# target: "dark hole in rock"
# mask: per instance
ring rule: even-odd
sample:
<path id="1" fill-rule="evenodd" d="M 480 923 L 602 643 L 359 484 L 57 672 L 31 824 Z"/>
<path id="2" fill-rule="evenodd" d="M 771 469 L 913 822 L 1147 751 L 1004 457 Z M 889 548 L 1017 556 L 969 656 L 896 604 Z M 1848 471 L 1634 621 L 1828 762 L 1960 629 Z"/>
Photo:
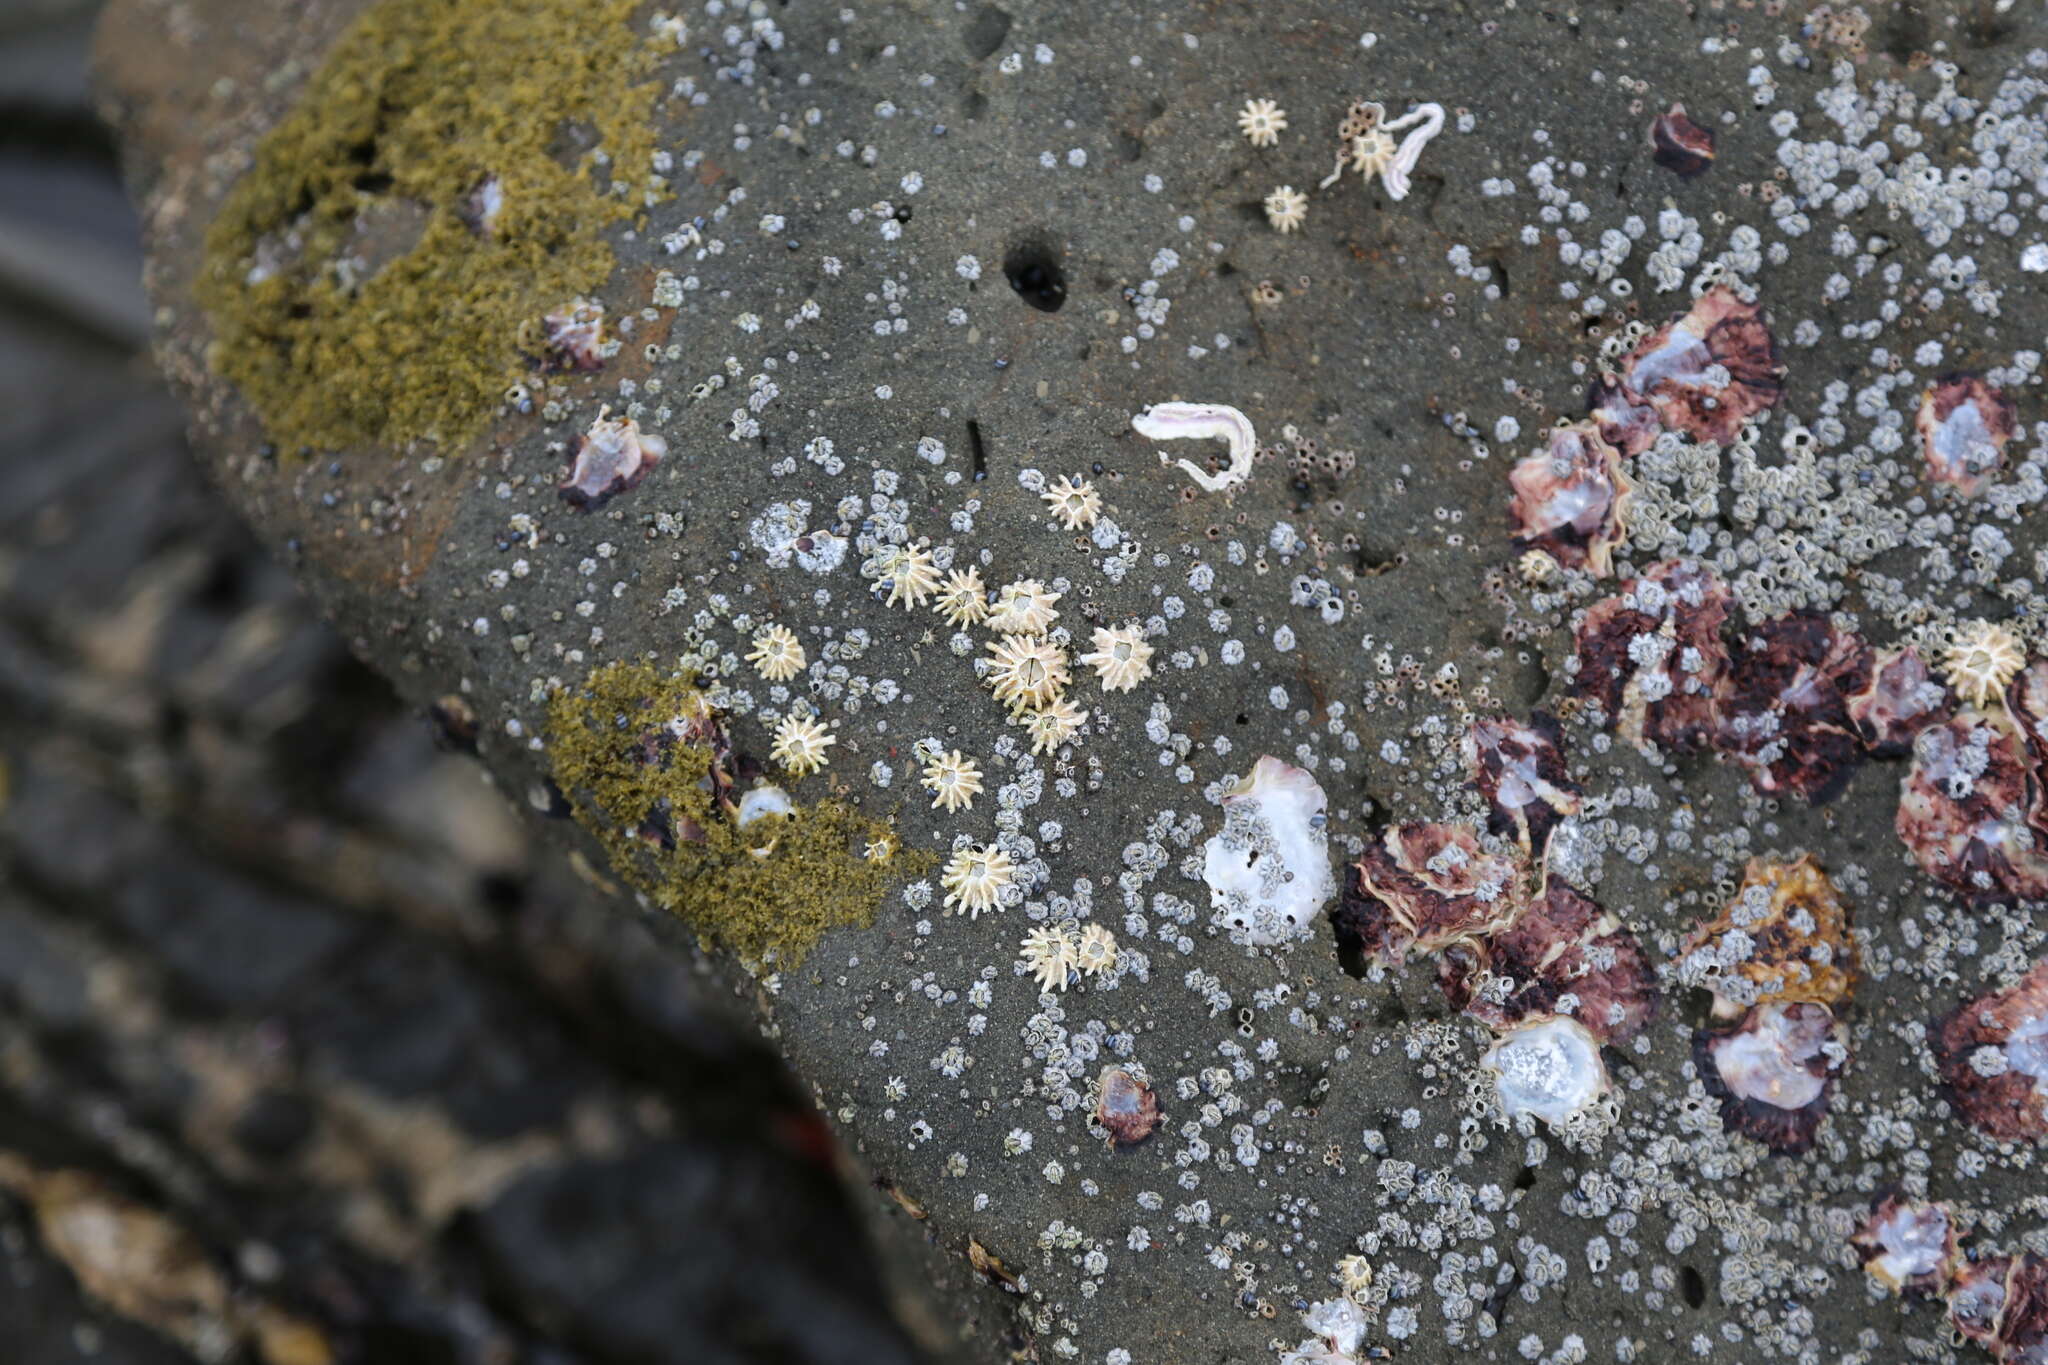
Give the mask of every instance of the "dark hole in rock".
<path id="1" fill-rule="evenodd" d="M 963 41 L 970 56 L 977 61 L 989 57 L 1000 47 L 1011 28 L 1012 18 L 1007 12 L 994 5 L 985 5 L 976 12 L 963 34 Z"/>
<path id="2" fill-rule="evenodd" d="M 1059 311 L 1066 299 L 1065 277 L 1055 252 L 1042 238 L 1027 238 L 1012 246 L 1004 259 L 1004 273 L 1013 290 L 1032 307 L 1048 313 Z"/>
<path id="3" fill-rule="evenodd" d="M 1680 1286 L 1681 1292 L 1688 1306 L 1694 1309 L 1702 1308 L 1705 1301 L 1705 1285 L 1701 1273 L 1689 1264 L 1680 1268 Z"/>

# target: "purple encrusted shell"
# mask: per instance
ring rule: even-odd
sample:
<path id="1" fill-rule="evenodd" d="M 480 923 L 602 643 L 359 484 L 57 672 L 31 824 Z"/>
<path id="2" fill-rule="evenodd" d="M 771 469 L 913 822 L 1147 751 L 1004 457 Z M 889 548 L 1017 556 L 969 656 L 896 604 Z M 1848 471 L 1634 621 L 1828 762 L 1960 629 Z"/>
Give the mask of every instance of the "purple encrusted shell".
<path id="1" fill-rule="evenodd" d="M 1369 846 L 1346 880 L 1334 921 L 1340 936 L 1358 944 L 1366 953 L 1396 964 L 1410 951 L 1435 952 L 1453 943 L 1491 934 L 1513 923 L 1527 905 L 1520 862 L 1482 849 L 1477 829 L 1463 824 L 1413 823 L 1388 828 L 1380 842 Z"/>
<path id="2" fill-rule="evenodd" d="M 550 363 L 557 368 L 589 371 L 599 368 L 603 365 L 604 322 L 605 311 L 601 304 L 579 298 L 574 303 L 547 314 L 543 321 L 543 337 Z"/>
<path id="3" fill-rule="evenodd" d="M 1957 1273 L 1948 1295 L 1949 1322 L 1965 1338 L 1985 1348 L 1999 1365 L 2039 1365 L 2048 1360 L 2048 1259 L 2031 1253 L 2016 1257 L 1995 1256 L 1972 1262 Z"/>
<path id="4" fill-rule="evenodd" d="M 1598 703 L 1611 726 L 1637 747 L 1652 743 L 1676 751 L 1693 751 L 1710 744 L 1718 729 L 1718 701 L 1728 685 L 1730 659 L 1721 635 L 1732 597 L 1711 570 L 1692 561 L 1672 560 L 1653 565 L 1637 578 L 1625 581 L 1621 593 L 1592 604 L 1576 629 L 1574 694 Z"/>
<path id="5" fill-rule="evenodd" d="M 1862 743 L 1848 711 L 1849 698 L 1867 688 L 1872 665 L 1871 650 L 1858 636 L 1837 629 L 1823 612 L 1801 611 L 1767 621 L 1742 633 L 1720 710 L 1716 747 L 1747 770 L 1757 791 L 1768 795 L 1791 794 L 1815 804 L 1837 795 L 1863 759 Z"/>
<path id="6" fill-rule="evenodd" d="M 1836 1040 L 1837 1024 L 1832 1010 L 1811 1001 L 1754 1005 L 1733 1026 L 1700 1030 L 1694 1040 L 1694 1062 L 1706 1090 L 1719 1101 L 1725 1130 L 1754 1139 L 1780 1154 L 1796 1156 L 1813 1145 L 1833 1089 L 1836 1069 L 1827 1044 Z"/>
<path id="7" fill-rule="evenodd" d="M 1601 437 L 1597 425 L 1590 421 L 1552 428 L 1545 449 L 1527 456 L 1510 471 L 1511 499 L 1508 517 L 1517 551 L 1544 551 L 1565 568 L 1584 568 L 1600 578 L 1611 572 L 1613 550 L 1627 538 L 1627 511 L 1635 488 L 1623 470 L 1621 453 Z"/>
<path id="8" fill-rule="evenodd" d="M 1960 1262 L 1956 1222 L 1946 1204 L 1903 1199 L 1895 1190 L 1880 1197 L 1850 1239 L 1862 1262 L 1865 1273 L 1894 1293 L 1915 1297 L 1946 1294 Z"/>
<path id="9" fill-rule="evenodd" d="M 1894 828 L 1924 872 L 1972 901 L 2038 899 L 2048 895 L 2048 842 L 2031 823 L 2037 794 L 2014 729 L 1981 712 L 1967 711 L 1951 721 L 1922 730 L 1914 741 L 1912 765 L 1903 781 Z"/>
<path id="10" fill-rule="evenodd" d="M 1155 1131 L 1162 1117 L 1155 1092 L 1121 1067 L 1107 1067 L 1098 1076 L 1096 1118 L 1115 1146 L 1131 1146 L 1143 1141 Z"/>
<path id="11" fill-rule="evenodd" d="M 1439 984 L 1450 1004 L 1500 1032 L 1539 1016 L 1565 1015 L 1579 1022 L 1603 1044 L 1622 1043 L 1637 1034 L 1654 1017 L 1658 999 L 1654 975 L 1637 938 L 1605 909 L 1552 874 L 1541 897 L 1513 925 L 1488 937 L 1448 947 L 1438 966 Z"/>
<path id="12" fill-rule="evenodd" d="M 1662 428 L 1655 408 L 1629 392 L 1617 375 L 1600 375 L 1590 385 L 1587 400 L 1590 421 L 1594 423 L 1602 438 L 1626 457 L 1632 457 L 1651 447 Z"/>
<path id="13" fill-rule="evenodd" d="M 1974 1128 L 1999 1141 L 2039 1141 L 2048 1138 L 2048 959 L 2042 960 L 2015 987 L 1970 1001 L 1937 1022 L 1930 1035 L 1933 1053 L 1950 1102 Z"/>
<path id="14" fill-rule="evenodd" d="M 1715 139 L 1712 131 L 1689 119 L 1682 104 L 1674 103 L 1668 111 L 1653 121 L 1650 132 L 1654 161 L 1659 165 L 1687 179 L 1700 175 L 1710 167 L 1715 157 Z"/>
<path id="15" fill-rule="evenodd" d="M 1525 724 L 1504 716 L 1476 720 L 1468 727 L 1461 746 L 1469 778 L 1487 802 L 1489 831 L 1516 839 L 1524 849 L 1540 856 L 1556 823 L 1579 810 L 1582 788 L 1572 780 L 1562 754 L 1560 723 L 1550 713 L 1537 709 Z"/>
<path id="16" fill-rule="evenodd" d="M 2003 449 L 2016 433 L 2016 410 L 2010 399 L 1976 375 L 1958 374 L 1944 377 L 1924 392 L 1915 421 L 1927 478 L 1934 482 L 1953 484 L 1964 496 L 1976 496 L 2003 463 Z"/>
<path id="17" fill-rule="evenodd" d="M 578 440 L 574 463 L 569 477 L 559 488 L 561 497 L 576 508 L 593 509 L 618 494 L 636 487 L 667 453 L 667 443 L 662 437 L 641 431 L 633 419 L 615 420 L 601 415 Z"/>
<path id="18" fill-rule="evenodd" d="M 1751 416 L 1776 404 L 1782 395 L 1784 370 L 1777 345 L 1758 304 L 1744 301 L 1725 285 L 1706 290 L 1690 311 L 1639 342 L 1622 369 L 1622 382 L 1631 397 L 1647 401 L 1656 410 L 1662 425 L 1698 440 L 1730 445 Z"/>
<path id="19" fill-rule="evenodd" d="M 1860 739 L 1872 756 L 1899 757 L 1909 753 L 1915 736 L 1930 725 L 1945 722 L 1954 714 L 1956 698 L 1916 649 L 1910 645 L 1877 652 L 1865 686 L 1848 698 L 1848 714 Z"/>

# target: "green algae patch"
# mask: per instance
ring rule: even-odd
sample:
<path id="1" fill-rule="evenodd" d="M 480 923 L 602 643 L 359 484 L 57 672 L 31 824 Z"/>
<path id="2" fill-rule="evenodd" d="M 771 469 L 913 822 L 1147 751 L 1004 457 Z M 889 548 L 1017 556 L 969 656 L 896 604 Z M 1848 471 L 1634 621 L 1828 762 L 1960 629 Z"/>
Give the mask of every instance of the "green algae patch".
<path id="1" fill-rule="evenodd" d="M 667 187 L 650 169 L 655 145 L 651 123 L 653 47 L 630 30 L 633 0 L 380 0 L 344 34 L 291 113 L 267 135 L 209 230 L 198 294 L 215 328 L 210 364 L 240 390 L 286 449 L 432 441 L 451 452 L 478 434 L 530 361 L 532 329 L 546 312 L 600 288 L 615 264 L 605 230 L 639 213 Z"/>
<path id="2" fill-rule="evenodd" d="M 618 663 L 596 670 L 581 688 L 559 691 L 550 699 L 547 736 L 555 780 L 575 808 L 578 819 L 603 845 L 617 874 L 702 933 L 736 952 L 752 968 L 793 968 L 827 928 L 868 924 L 891 881 L 929 868 L 932 857 L 898 849 L 885 861 L 864 857 L 868 845 L 898 843 L 887 826 L 836 800 L 819 800 L 784 815 L 764 815 L 740 830 L 733 819 L 735 756 L 705 692 L 689 677 L 671 676 L 645 663 Z"/>

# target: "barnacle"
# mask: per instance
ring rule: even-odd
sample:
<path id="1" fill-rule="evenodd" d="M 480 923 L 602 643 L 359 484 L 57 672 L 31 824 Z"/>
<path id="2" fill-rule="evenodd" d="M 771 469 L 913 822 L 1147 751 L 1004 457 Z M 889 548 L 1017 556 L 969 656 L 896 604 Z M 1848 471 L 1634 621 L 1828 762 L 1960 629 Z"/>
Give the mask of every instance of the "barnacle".
<path id="1" fill-rule="evenodd" d="M 1270 192 L 1263 201 L 1263 208 L 1269 224 L 1275 231 L 1284 234 L 1298 230 L 1305 223 L 1308 201 L 1306 195 L 1289 185 L 1282 185 Z"/>
<path id="2" fill-rule="evenodd" d="M 1305 935 L 1315 914 L 1336 890 L 1327 847 L 1325 794 L 1309 773 L 1269 755 L 1259 758 L 1251 774 L 1223 796 L 1224 825 L 1204 846 L 1203 875 L 1217 919 L 1242 941 L 1265 947 Z"/>
<path id="3" fill-rule="evenodd" d="M 1058 699 L 1071 679 L 1064 651 L 1042 636 L 1006 635 L 989 643 L 990 661 L 987 677 L 997 700 L 1019 710 L 1042 709 Z"/>
<path id="4" fill-rule="evenodd" d="M 1953 485 L 1965 496 L 1975 496 L 2002 465 L 2004 448 L 2016 433 L 2016 412 L 2011 400 L 1976 375 L 1950 375 L 1924 391 L 1915 422 L 1928 479 Z"/>
<path id="5" fill-rule="evenodd" d="M 1388 1358 L 1382 1349 L 1364 1346 L 1364 1335 L 1371 1321 L 1367 1311 L 1348 1295 L 1342 1298 L 1323 1300 L 1307 1306 L 1301 1317 L 1302 1324 L 1314 1335 L 1291 1350 L 1282 1352 L 1278 1365 L 1359 1365 L 1363 1360 Z"/>
<path id="6" fill-rule="evenodd" d="M 1780 1154 L 1796 1155 L 1811 1148 L 1828 1104 L 1842 1052 L 1834 1013 L 1824 1004 L 1782 1001 L 1754 1005 L 1733 1026 L 1702 1030 L 1695 1035 L 1695 1065 L 1705 1087 L 1720 1103 L 1724 1128 L 1761 1142 Z"/>
<path id="7" fill-rule="evenodd" d="M 1411 949 L 1431 954 L 1459 942 L 1496 933 L 1514 924 L 1527 906 L 1520 865 L 1515 859 L 1483 850 L 1476 828 L 1463 824 L 1413 823 L 1388 827 L 1380 843 L 1369 845 L 1354 869 L 1335 918 L 1341 934 L 1357 942 L 1367 954 L 1400 963 Z"/>
<path id="8" fill-rule="evenodd" d="M 1621 377 L 1629 398 L 1649 402 L 1666 428 L 1683 432 L 1697 440 L 1730 445 L 1751 416 L 1774 405 L 1782 397 L 1784 371 L 1777 345 L 1757 304 L 1744 302 L 1727 286 L 1718 285 L 1704 292 L 1689 312 L 1646 337 L 1627 358 Z"/>
<path id="9" fill-rule="evenodd" d="M 1023 579 L 1004 585 L 988 618 L 990 628 L 1002 634 L 1033 636 L 1043 634 L 1060 615 L 1053 605 L 1060 600 L 1063 594 L 1050 591 L 1038 579 Z"/>
<path id="10" fill-rule="evenodd" d="M 1863 757 L 1861 740 L 1849 711 L 1849 700 L 1869 684 L 1873 653 L 1859 637 L 1836 628 L 1824 613 L 1802 610 L 1766 621 L 1743 634 L 1720 706 L 1716 747 L 1747 769 L 1757 790 L 1770 796 L 1788 792 L 1815 804 L 1834 797 L 1846 783 Z"/>
<path id="11" fill-rule="evenodd" d="M 1145 1140 L 1157 1127 L 1162 1117 L 1156 1096 L 1151 1089 L 1127 1069 L 1113 1066 L 1104 1069 L 1098 1076 L 1095 1115 L 1097 1121 L 1106 1132 L 1112 1145 L 1129 1146 Z"/>
<path id="12" fill-rule="evenodd" d="M 2013 729 L 1975 711 L 1921 731 L 1914 741 L 1912 765 L 1902 784 L 1894 828 L 1923 871 L 1971 900 L 2048 898 L 2048 848 L 2030 819 L 2040 798 Z"/>
<path id="13" fill-rule="evenodd" d="M 1450 1004 L 1499 1031 L 1530 1020 L 1554 1015 L 1571 1017 L 1603 1044 L 1624 1042 L 1647 1025 L 1657 1007 L 1655 976 L 1636 937 L 1613 915 L 1553 874 L 1547 879 L 1544 892 L 1513 925 L 1496 933 L 1449 946 L 1439 963 L 1438 980 Z"/>
<path id="14" fill-rule="evenodd" d="M 970 567 L 964 570 L 951 570 L 934 603 L 934 609 L 955 627 L 976 624 L 987 618 L 989 611 L 984 587 L 977 568 Z"/>
<path id="15" fill-rule="evenodd" d="M 801 777 L 824 767 L 828 761 L 826 750 L 837 743 L 836 737 L 823 722 L 814 717 L 792 714 L 784 717 L 775 730 L 770 756 L 794 776 Z"/>
<path id="16" fill-rule="evenodd" d="M 1611 572 L 1613 550 L 1627 539 L 1629 506 L 1635 486 L 1622 469 L 1620 452 L 1601 438 L 1593 423 L 1583 422 L 1550 430 L 1547 449 L 1526 457 L 1508 475 L 1513 494 L 1508 512 L 1517 550 L 1541 550 L 1565 568 L 1585 568 L 1600 578 Z"/>
<path id="17" fill-rule="evenodd" d="M 558 489 L 564 500 L 579 508 L 596 508 L 615 494 L 635 488 L 667 453 L 667 442 L 660 436 L 642 432 L 634 419 L 610 419 L 607 408 L 601 408 L 598 417 L 579 439 L 570 476 Z"/>
<path id="18" fill-rule="evenodd" d="M 1848 714 L 1863 744 L 1873 755 L 1894 758 L 1909 752 L 1914 736 L 1929 725 L 1947 720 L 1954 710 L 1955 698 L 1915 647 L 1908 645 L 1877 653 L 1865 686 L 1847 699 Z"/>
<path id="19" fill-rule="evenodd" d="M 971 807 L 974 797 L 983 791 L 981 769 L 958 749 L 934 757 L 923 767 L 922 786 L 935 793 L 932 808 L 943 808 L 950 812 Z"/>
<path id="20" fill-rule="evenodd" d="M 1391 200 L 1404 200 L 1410 188 L 1410 177 L 1425 145 L 1441 131 L 1446 117 L 1440 104 L 1421 103 L 1397 119 L 1386 120 L 1382 104 L 1362 100 L 1351 105 L 1338 129 L 1339 150 L 1335 168 L 1318 186 L 1326 190 L 1337 182 L 1348 164 L 1367 181 L 1378 175 Z M 1390 134 L 1411 129 L 1396 147 Z"/>
<path id="21" fill-rule="evenodd" d="M 1254 147 L 1265 147 L 1277 144 L 1280 133 L 1288 127 L 1288 121 L 1284 112 L 1272 99 L 1259 98 L 1247 100 L 1236 120 L 1242 134 Z"/>
<path id="22" fill-rule="evenodd" d="M 1945 1294 L 1961 1262 L 1956 1224 L 1946 1204 L 1905 1200 L 1895 1192 L 1880 1197 L 1850 1240 L 1870 1277 L 1895 1294 L 1934 1295 Z"/>
<path id="23" fill-rule="evenodd" d="M 999 846 L 968 846 L 953 853 L 941 874 L 941 883 L 946 892 L 942 904 L 947 907 L 958 907 L 975 919 L 982 910 L 1000 909 L 999 896 L 1014 880 L 1015 865 L 1008 853 Z"/>
<path id="24" fill-rule="evenodd" d="M 781 624 L 771 624 L 753 636 L 752 648 L 746 656 L 763 678 L 773 682 L 785 681 L 794 676 L 806 666 L 806 653 L 794 633 Z"/>
<path id="25" fill-rule="evenodd" d="M 2026 663 L 2025 651 L 2017 636 L 2006 626 L 1985 620 L 1971 620 L 1954 627 L 1940 661 L 1944 678 L 1964 702 L 1976 708 L 1986 708 L 2003 696 L 2008 686 Z"/>
<path id="26" fill-rule="evenodd" d="M 1155 651 L 1143 638 L 1143 627 L 1134 621 L 1119 627 L 1093 629 L 1092 636 L 1093 651 L 1079 656 L 1078 662 L 1095 670 L 1105 692 L 1129 691 L 1150 676 L 1152 671 L 1149 661 Z"/>
<path id="27" fill-rule="evenodd" d="M 1847 912 L 1827 875 L 1809 854 L 1789 862 L 1760 857 L 1749 860 L 1742 888 L 1717 917 L 1698 927 L 1679 950 L 1680 977 L 1705 985 L 1715 993 L 1715 1016 L 1729 1019 L 1758 1002 L 1811 1002 L 1836 1007 L 1851 994 L 1856 966 L 1855 947 L 1849 933 Z"/>
<path id="28" fill-rule="evenodd" d="M 1667 112 L 1653 121 L 1650 132 L 1654 161 L 1659 165 L 1687 179 L 1700 175 L 1710 167 L 1715 157 L 1715 139 L 1712 131 L 1696 123 L 1686 115 L 1683 105 L 1674 103 Z"/>
<path id="29" fill-rule="evenodd" d="M 1065 697 L 1057 697 L 1042 706 L 1020 713 L 1025 730 L 1032 739 L 1032 752 L 1042 754 L 1054 750 L 1074 736 L 1090 714 Z"/>
<path id="30" fill-rule="evenodd" d="M 1042 925 L 1031 930 L 1021 942 L 1021 957 L 1026 968 L 1038 982 L 1041 992 L 1057 989 L 1064 990 L 1076 965 L 1076 943 L 1069 923 Z"/>
<path id="31" fill-rule="evenodd" d="M 1502 1110 L 1511 1121 L 1526 1115 L 1560 1129 L 1586 1113 L 1609 1092 L 1610 1083 L 1597 1038 L 1583 1025 L 1573 1019 L 1551 1016 L 1514 1026 L 1498 1037 L 1481 1059 L 1481 1067 L 1493 1075 Z"/>
<path id="32" fill-rule="evenodd" d="M 1491 833 L 1514 836 L 1525 850 L 1541 851 L 1558 821 L 1579 811 L 1581 789 L 1570 777 L 1560 749 L 1561 729 L 1555 717 L 1538 709 L 1525 724 L 1504 717 L 1475 720 L 1466 730 L 1461 747 L 1468 775 L 1488 803 L 1488 827 Z"/>
<path id="33" fill-rule="evenodd" d="M 1091 923 L 1082 928 L 1074 952 L 1076 965 L 1086 974 L 1099 975 L 1113 968 L 1119 953 L 1114 935 L 1101 924 Z"/>
<path id="34" fill-rule="evenodd" d="M 1936 1023 L 1930 1036 L 1936 1063 L 1952 1104 L 1973 1127 L 1999 1141 L 2048 1140 L 2048 959 L 2043 959 L 2009 990 L 1995 992 L 1966 1003 Z"/>
<path id="35" fill-rule="evenodd" d="M 1067 530 L 1081 530 L 1093 525 L 1098 518 L 1102 504 L 1101 498 L 1091 483 L 1083 479 L 1062 476 L 1041 495 L 1053 514 Z"/>
<path id="36" fill-rule="evenodd" d="M 893 606 L 902 603 L 908 611 L 920 606 L 939 587 L 939 575 L 931 552 L 922 546 L 880 545 L 863 566 L 863 574 L 889 586 L 884 605 Z"/>

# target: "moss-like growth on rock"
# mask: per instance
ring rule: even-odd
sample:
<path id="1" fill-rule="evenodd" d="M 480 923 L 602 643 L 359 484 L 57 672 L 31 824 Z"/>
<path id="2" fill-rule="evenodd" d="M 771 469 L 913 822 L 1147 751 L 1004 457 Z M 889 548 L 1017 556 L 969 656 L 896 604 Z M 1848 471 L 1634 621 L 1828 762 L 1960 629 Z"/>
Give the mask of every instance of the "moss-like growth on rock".
<path id="1" fill-rule="evenodd" d="M 667 675 L 651 665 L 619 663 L 596 670 L 581 688 L 558 692 L 550 701 L 547 736 L 555 780 L 574 806 L 579 820 L 603 845 L 617 874 L 757 969 L 794 967 L 828 927 L 869 924 L 890 881 L 929 868 L 931 856 L 899 850 L 884 861 L 865 857 L 868 844 L 896 841 L 887 826 L 836 800 L 820 800 L 784 815 L 762 816 L 741 830 L 721 796 L 737 765 L 705 693 L 692 678 Z"/>
<path id="2" fill-rule="evenodd" d="M 452 451 L 477 434 L 523 368 L 521 337 L 547 311 L 600 288 L 615 265 L 605 228 L 640 212 L 666 185 L 651 173 L 653 83 L 634 83 L 653 67 L 653 47 L 629 29 L 633 0 L 381 0 L 343 35 L 294 108 L 265 138 L 210 229 L 199 295 L 216 329 L 211 365 L 240 388 L 280 445 L 290 448 L 431 440 Z"/>

